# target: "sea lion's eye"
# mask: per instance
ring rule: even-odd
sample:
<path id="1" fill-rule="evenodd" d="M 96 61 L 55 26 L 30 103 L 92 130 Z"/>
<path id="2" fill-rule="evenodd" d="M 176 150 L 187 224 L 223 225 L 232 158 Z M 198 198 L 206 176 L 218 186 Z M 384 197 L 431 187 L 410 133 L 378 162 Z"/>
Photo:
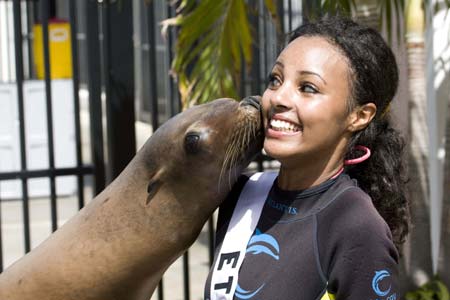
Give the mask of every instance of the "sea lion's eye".
<path id="1" fill-rule="evenodd" d="M 185 149 L 187 153 L 192 154 L 194 154 L 198 152 L 200 148 L 199 146 L 200 136 L 198 133 L 189 133 L 185 136 L 184 145 Z"/>

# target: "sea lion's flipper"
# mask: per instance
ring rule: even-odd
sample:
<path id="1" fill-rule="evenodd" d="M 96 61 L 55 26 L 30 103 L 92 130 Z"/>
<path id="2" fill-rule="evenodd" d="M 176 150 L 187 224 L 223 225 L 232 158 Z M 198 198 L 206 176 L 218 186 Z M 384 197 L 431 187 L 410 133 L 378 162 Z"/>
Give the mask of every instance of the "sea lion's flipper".
<path id="1" fill-rule="evenodd" d="M 148 193 L 146 201 L 146 205 L 148 205 L 152 198 L 155 196 L 162 184 L 162 181 L 155 177 L 151 179 L 148 185 L 147 190 Z"/>

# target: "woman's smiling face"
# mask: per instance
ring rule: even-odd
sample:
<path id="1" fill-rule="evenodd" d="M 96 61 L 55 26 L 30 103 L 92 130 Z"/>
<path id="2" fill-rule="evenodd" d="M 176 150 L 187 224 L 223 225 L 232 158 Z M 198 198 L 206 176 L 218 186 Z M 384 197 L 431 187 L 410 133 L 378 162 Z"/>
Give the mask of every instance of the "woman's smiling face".
<path id="1" fill-rule="evenodd" d="M 268 86 L 262 97 L 262 103 L 266 137 L 264 145 L 265 151 L 271 156 L 283 163 L 305 162 L 311 159 L 322 161 L 341 159 L 351 134 L 349 130 L 348 110 L 351 93 L 349 81 L 351 77 L 347 58 L 337 48 L 322 37 L 308 37 L 304 36 L 296 39 L 286 46 L 278 58 L 269 77 Z"/>

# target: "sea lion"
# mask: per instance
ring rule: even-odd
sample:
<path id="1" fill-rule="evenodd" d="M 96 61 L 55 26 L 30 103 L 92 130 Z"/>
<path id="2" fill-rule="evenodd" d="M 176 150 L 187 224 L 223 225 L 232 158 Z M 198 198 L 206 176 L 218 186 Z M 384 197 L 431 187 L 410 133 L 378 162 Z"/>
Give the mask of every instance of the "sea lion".
<path id="1" fill-rule="evenodd" d="M 165 123 L 153 134 L 120 175 L 113 182 L 78 213 L 40 245 L 3 272 L 0 276 L 0 300 L 108 300 L 119 299 L 148 300 L 152 294 L 166 269 L 195 241 L 204 224 L 228 193 L 239 175 L 262 147 L 263 135 L 258 97 L 249 97 L 240 102 L 229 99 L 220 99 L 188 109 Z"/>

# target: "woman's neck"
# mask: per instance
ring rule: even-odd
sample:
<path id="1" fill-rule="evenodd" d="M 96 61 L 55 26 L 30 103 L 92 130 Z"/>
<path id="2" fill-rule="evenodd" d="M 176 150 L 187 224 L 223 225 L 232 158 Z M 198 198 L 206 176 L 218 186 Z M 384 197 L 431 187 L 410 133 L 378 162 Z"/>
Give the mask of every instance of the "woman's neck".
<path id="1" fill-rule="evenodd" d="M 328 164 L 322 167 L 317 165 L 317 163 L 307 164 L 308 163 L 299 164 L 293 167 L 282 162 L 278 178 L 278 185 L 280 189 L 287 190 L 301 190 L 312 187 L 318 185 L 327 180 L 331 178 L 338 173 L 341 169 L 343 164 L 341 161 L 336 161 L 338 162 Z"/>

